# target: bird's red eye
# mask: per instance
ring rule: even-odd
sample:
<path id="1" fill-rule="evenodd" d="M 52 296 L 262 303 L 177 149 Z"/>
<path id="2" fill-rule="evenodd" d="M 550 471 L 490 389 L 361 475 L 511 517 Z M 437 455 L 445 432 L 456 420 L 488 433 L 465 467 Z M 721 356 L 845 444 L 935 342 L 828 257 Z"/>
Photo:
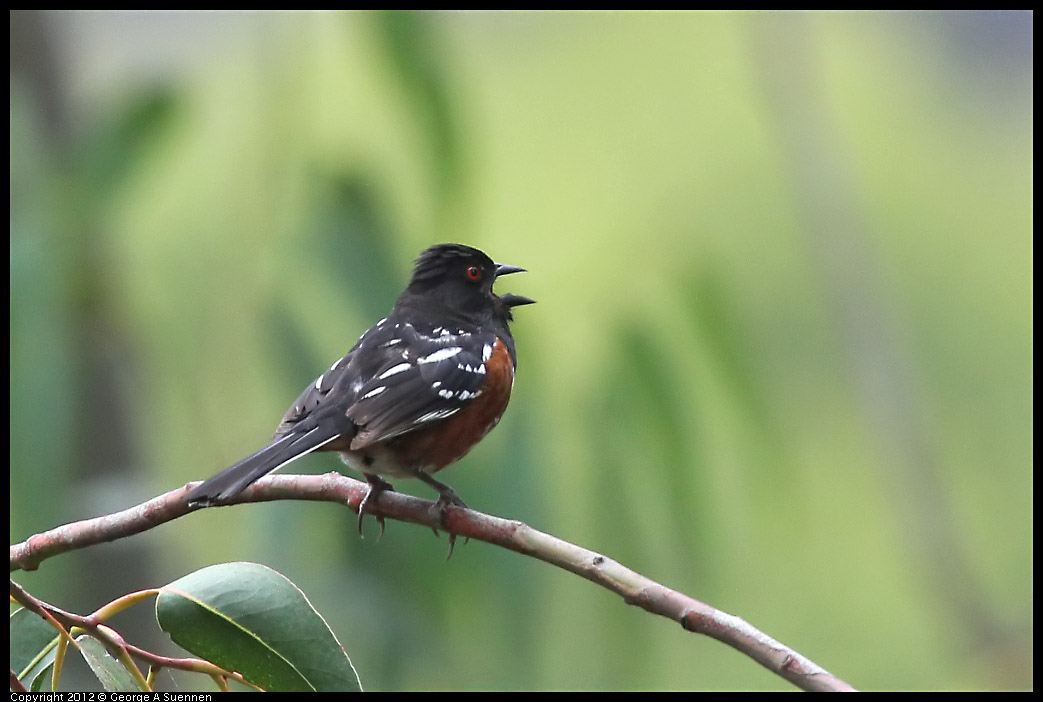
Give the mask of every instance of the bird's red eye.
<path id="1" fill-rule="evenodd" d="M 472 266 L 467 269 L 466 274 L 469 279 L 473 281 L 478 281 L 482 276 L 481 269 L 477 266 Z"/>

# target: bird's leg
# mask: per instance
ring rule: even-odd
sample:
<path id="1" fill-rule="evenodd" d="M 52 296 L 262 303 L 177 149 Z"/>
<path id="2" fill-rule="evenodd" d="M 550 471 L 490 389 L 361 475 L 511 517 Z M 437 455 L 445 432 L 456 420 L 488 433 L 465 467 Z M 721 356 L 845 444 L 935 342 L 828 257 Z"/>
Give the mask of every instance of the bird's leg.
<path id="1" fill-rule="evenodd" d="M 375 474 L 363 473 L 370 487 L 368 492 L 359 505 L 358 520 L 358 530 L 361 536 L 363 532 L 362 526 L 364 517 L 368 511 L 367 507 L 371 506 L 371 502 L 377 499 L 382 492 L 387 491 L 394 491 L 393 486 Z M 385 522 L 383 516 L 374 514 L 374 518 L 380 523 L 380 534 L 378 537 L 378 541 L 383 537 L 385 528 Z"/>
<path id="2" fill-rule="evenodd" d="M 451 487 L 435 479 L 425 472 L 419 471 L 416 476 L 421 480 L 429 485 L 439 492 L 440 496 L 434 507 L 438 510 L 441 525 L 449 534 L 449 551 L 447 555 L 447 560 L 451 557 L 455 545 L 456 535 L 448 531 L 448 506 L 453 505 L 465 508 L 468 507 Z M 465 543 L 469 540 L 465 537 Z M 437 536 L 438 531 L 434 530 Z"/>

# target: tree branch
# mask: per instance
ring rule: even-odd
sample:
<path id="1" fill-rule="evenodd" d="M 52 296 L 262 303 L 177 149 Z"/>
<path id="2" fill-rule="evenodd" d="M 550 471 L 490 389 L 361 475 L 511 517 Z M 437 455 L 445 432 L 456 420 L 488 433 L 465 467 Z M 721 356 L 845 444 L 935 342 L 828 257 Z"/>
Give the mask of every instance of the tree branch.
<path id="1" fill-rule="evenodd" d="M 382 493 L 375 505 L 367 506 L 367 512 L 387 518 L 419 524 L 506 548 L 544 561 L 581 576 L 621 596 L 625 602 L 680 623 L 685 630 L 700 633 L 730 645 L 797 686 L 808 691 L 849 691 L 854 689 L 813 662 L 742 620 L 658 583 L 605 556 L 546 534 L 518 521 L 508 520 L 452 505 L 444 524 L 433 502 L 391 491 Z M 36 535 L 10 547 L 10 570 L 35 570 L 45 559 L 73 550 L 137 534 L 196 510 L 188 507 L 183 499 L 195 482 L 121 512 L 69 524 Z M 236 498 L 232 504 L 290 499 L 339 502 L 357 511 L 370 486 L 335 472 L 322 475 L 274 475 L 260 479 Z"/>

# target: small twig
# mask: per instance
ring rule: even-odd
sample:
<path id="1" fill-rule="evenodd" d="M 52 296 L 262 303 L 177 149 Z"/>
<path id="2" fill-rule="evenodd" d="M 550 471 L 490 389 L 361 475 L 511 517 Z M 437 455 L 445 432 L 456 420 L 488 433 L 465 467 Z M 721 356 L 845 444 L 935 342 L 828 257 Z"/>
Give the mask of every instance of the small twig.
<path id="1" fill-rule="evenodd" d="M 452 505 L 444 522 L 432 502 L 391 491 L 382 493 L 377 504 L 366 508 L 374 515 L 446 530 L 453 534 L 494 544 L 544 561 L 577 574 L 621 596 L 625 602 L 680 623 L 685 630 L 700 633 L 730 645 L 804 690 L 850 690 L 854 689 L 802 655 L 738 618 L 662 585 L 602 555 L 536 530 L 521 522 L 504 519 Z M 11 570 L 33 570 L 48 557 L 139 533 L 192 512 L 184 500 L 193 483 L 121 512 L 62 526 L 34 536 L 10 547 Z M 323 475 L 276 475 L 264 477 L 237 497 L 232 504 L 292 499 L 345 503 L 356 513 L 369 488 L 367 484 L 333 472 Z M 162 666 L 180 667 L 150 653 L 149 661 Z"/>
<path id="2" fill-rule="evenodd" d="M 118 661 L 123 662 L 139 684 L 146 680 L 132 663 L 129 658 L 136 658 L 155 668 L 170 668 L 216 676 L 229 677 L 245 685 L 254 686 L 237 673 L 231 673 L 206 660 L 191 658 L 174 658 L 159 655 L 138 647 L 125 641 L 119 633 L 102 623 L 96 613 L 88 616 L 83 616 L 67 612 L 36 598 L 12 580 L 10 584 L 11 597 L 20 605 L 46 619 L 76 646 L 70 630 L 81 629 L 88 632 L 106 646 Z"/>

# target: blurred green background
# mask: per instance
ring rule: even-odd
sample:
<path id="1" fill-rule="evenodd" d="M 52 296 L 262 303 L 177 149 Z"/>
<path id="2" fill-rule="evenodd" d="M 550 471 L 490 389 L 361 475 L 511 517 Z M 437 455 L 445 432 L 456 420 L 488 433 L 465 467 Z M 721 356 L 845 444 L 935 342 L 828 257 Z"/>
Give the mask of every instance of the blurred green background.
<path id="1" fill-rule="evenodd" d="M 420 250 L 437 241 L 464 241 L 530 271 L 499 286 L 540 301 L 517 312 L 518 374 L 513 403 L 497 431 L 443 476 L 470 504 L 604 553 L 656 580 L 746 619 L 858 688 L 1021 689 L 1033 687 L 1032 460 L 1032 15 L 1028 13 L 11 13 L 11 542 L 61 523 L 115 511 L 215 472 L 261 446 L 298 392 L 390 308 Z M 631 607 L 582 579 L 480 542 L 458 545 L 452 561 L 429 530 L 393 522 L 378 544 L 374 522 L 360 541 L 351 512 L 329 505 L 287 502 L 203 511 L 134 538 L 54 559 L 17 580 L 53 604 L 83 613 L 130 590 L 159 585 L 214 562 L 250 559 L 276 568 L 301 586 L 343 642 L 367 689 L 793 689 L 730 648 Z M 115 621 L 133 641 L 170 653 L 145 607 Z M 341 465 L 331 455 L 308 457 L 293 469 L 321 473 Z M 432 498 L 425 486 L 404 481 L 398 488 Z"/>

